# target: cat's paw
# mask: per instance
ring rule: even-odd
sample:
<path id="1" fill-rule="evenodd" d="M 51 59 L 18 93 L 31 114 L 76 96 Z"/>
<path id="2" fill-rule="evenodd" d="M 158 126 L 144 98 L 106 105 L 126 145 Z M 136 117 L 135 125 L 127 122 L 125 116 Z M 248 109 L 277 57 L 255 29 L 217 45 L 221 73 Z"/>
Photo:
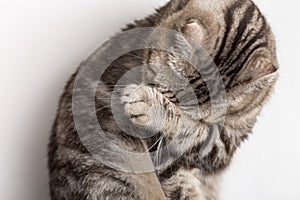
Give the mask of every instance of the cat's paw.
<path id="1" fill-rule="evenodd" d="M 121 100 L 121 101 L 123 104 L 127 104 L 130 100 L 130 95 L 140 86 L 133 84 L 126 86 L 122 93 Z"/>
<path id="2" fill-rule="evenodd" d="M 143 128 L 156 131 L 159 131 L 162 127 L 165 121 L 165 111 L 163 105 L 163 95 L 161 94 L 154 88 L 142 85 L 141 86 L 133 85 L 129 85 L 124 89 L 123 94 L 121 99 L 124 104 L 125 113 L 129 116 L 132 122 L 136 125 Z"/>

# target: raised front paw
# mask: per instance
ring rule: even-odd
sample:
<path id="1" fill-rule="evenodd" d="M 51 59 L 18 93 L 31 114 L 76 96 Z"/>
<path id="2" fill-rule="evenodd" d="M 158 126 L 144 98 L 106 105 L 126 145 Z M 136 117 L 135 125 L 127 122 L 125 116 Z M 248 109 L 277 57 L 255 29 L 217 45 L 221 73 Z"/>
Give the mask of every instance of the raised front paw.
<path id="1" fill-rule="evenodd" d="M 124 89 L 123 93 L 122 100 L 124 104 L 125 112 L 130 118 L 133 123 L 138 126 L 149 130 L 158 131 L 162 128 L 165 122 L 165 110 L 163 104 L 164 102 L 163 95 L 154 88 L 142 85 L 139 86 L 135 85 L 129 85 Z"/>

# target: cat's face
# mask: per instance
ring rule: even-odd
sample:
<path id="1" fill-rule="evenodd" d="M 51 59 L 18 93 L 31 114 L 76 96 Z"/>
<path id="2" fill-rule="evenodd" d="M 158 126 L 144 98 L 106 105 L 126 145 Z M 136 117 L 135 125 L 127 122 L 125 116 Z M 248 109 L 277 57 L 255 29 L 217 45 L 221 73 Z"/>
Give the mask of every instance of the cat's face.
<path id="1" fill-rule="evenodd" d="M 250 90 L 249 96 L 243 95 L 243 103 L 247 104 L 251 100 L 253 95 L 263 93 L 268 96 L 276 79 L 278 66 L 276 58 L 274 41 L 273 36 L 268 25 L 256 6 L 251 1 L 245 0 L 234 0 L 221 2 L 213 0 L 214 1 L 190 0 L 183 9 L 170 15 L 159 24 L 158 28 L 165 28 L 178 31 L 178 37 L 169 37 L 162 36 L 159 43 L 172 43 L 174 47 L 174 51 L 177 55 L 169 52 L 160 50 L 147 50 L 145 54 L 145 62 L 152 65 L 145 71 L 145 80 L 154 82 L 159 85 L 166 87 L 173 85 L 190 85 L 194 90 L 200 104 L 210 101 L 210 96 L 207 90 L 207 83 L 203 80 L 202 75 L 211 73 L 214 66 L 221 76 L 222 81 L 227 94 L 236 93 L 236 94 L 245 93 Z M 182 55 L 190 57 L 197 56 L 201 58 L 195 67 L 178 55 Z M 197 42 L 206 52 L 196 52 L 191 43 Z M 208 56 L 214 64 L 210 63 Z M 203 62 L 203 54 L 205 58 Z M 199 69 L 203 70 L 199 73 Z M 208 79 L 215 79 L 212 77 Z"/>
<path id="2" fill-rule="evenodd" d="M 203 55 L 208 60 L 218 39 L 219 25 L 217 21 L 206 11 L 196 9 L 187 7 L 184 9 L 175 13 L 163 20 L 161 22 L 157 28 L 168 29 L 175 31 L 163 33 L 163 30 L 153 34 L 151 40 L 153 40 L 163 47 L 168 46 L 172 46 L 172 52 L 168 52 L 163 50 L 151 49 L 146 50 L 145 55 L 145 60 L 147 64 L 151 64 L 150 68 L 145 74 L 145 79 L 151 81 L 151 80 L 158 84 L 165 86 L 167 85 L 182 84 L 181 78 L 186 78 L 191 79 L 199 75 L 196 65 L 195 67 L 189 62 L 192 56 L 196 54 L 199 58 Z M 194 52 L 198 50 L 199 46 L 203 51 L 201 56 L 198 52 Z"/>

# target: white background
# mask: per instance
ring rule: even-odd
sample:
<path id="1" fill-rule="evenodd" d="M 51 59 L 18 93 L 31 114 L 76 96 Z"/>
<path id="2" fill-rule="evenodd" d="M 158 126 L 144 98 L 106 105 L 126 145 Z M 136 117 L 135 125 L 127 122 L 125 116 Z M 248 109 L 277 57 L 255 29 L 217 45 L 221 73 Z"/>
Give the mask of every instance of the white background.
<path id="1" fill-rule="evenodd" d="M 49 200 L 48 193 L 46 160 L 46 149 L 51 126 L 55 115 L 59 97 L 68 78 L 93 47 L 100 43 L 119 30 L 124 24 L 153 12 L 154 7 L 162 6 L 162 0 L 53 0 L 49 1 L 35 0 L 14 0 L 0 1 L 0 113 L 0 200 Z M 300 132 L 298 128 L 299 123 L 300 99 L 299 91 L 300 83 L 300 70 L 299 61 L 300 35 L 299 20 L 300 16 L 298 0 L 256 0 L 271 24 L 276 35 L 280 65 L 280 79 L 272 99 L 266 107 L 260 117 L 253 134 L 237 153 L 231 166 L 223 179 L 221 200 L 300 200 L 300 194 Z"/>

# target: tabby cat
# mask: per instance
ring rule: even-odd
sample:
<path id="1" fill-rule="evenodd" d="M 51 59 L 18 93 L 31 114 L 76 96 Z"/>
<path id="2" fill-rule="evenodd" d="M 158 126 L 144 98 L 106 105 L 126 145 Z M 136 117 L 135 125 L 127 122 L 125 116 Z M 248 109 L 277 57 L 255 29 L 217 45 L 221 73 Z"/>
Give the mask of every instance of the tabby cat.
<path id="1" fill-rule="evenodd" d="M 61 98 L 49 145 L 49 157 L 50 191 L 52 200 L 89 200 L 112 199 L 188 199 L 211 200 L 218 199 L 218 182 L 224 170 L 229 164 L 236 150 L 251 132 L 257 117 L 273 90 L 278 74 L 278 65 L 275 50 L 275 43 L 270 27 L 261 13 L 251 0 L 172 0 L 152 15 L 127 26 L 123 31 L 146 27 L 155 27 L 175 30 L 199 43 L 207 52 L 216 66 L 225 90 L 225 100 L 217 105 L 220 111 L 212 112 L 212 98 L 218 94 L 209 94 L 208 87 L 210 81 L 217 81 L 210 77 L 208 81 L 186 61 L 179 56 L 163 50 L 154 49 L 136 50 L 120 57 L 109 66 L 102 76 L 102 82 L 98 85 L 95 98 L 96 116 L 107 136 L 128 151 L 145 152 L 153 148 L 158 149 L 172 141 L 178 145 L 171 149 L 171 153 L 179 153 L 180 157 L 165 167 L 152 172 L 138 173 L 130 173 L 114 169 L 102 163 L 91 154 L 81 141 L 76 130 L 72 108 L 72 97 L 76 76 L 80 69 L 70 79 Z M 121 89 L 120 103 L 130 122 L 139 129 L 156 133 L 150 138 L 139 138 L 123 132 L 115 122 L 110 104 L 113 93 L 113 88 L 124 74 L 132 68 L 142 64 L 149 64 L 141 78 L 156 82 L 152 84 L 129 84 Z M 196 109 L 190 104 L 185 105 L 180 103 L 179 98 L 187 95 L 184 89 L 171 90 L 165 80 L 172 80 L 174 75 L 181 77 L 188 81 L 198 100 Z M 173 38 L 168 42 L 172 41 L 180 54 L 190 54 L 188 42 L 184 44 Z M 210 62 L 200 69 L 207 74 L 213 74 Z M 162 37 L 161 41 L 165 43 L 168 39 Z M 84 68 L 88 60 L 79 67 Z"/>

